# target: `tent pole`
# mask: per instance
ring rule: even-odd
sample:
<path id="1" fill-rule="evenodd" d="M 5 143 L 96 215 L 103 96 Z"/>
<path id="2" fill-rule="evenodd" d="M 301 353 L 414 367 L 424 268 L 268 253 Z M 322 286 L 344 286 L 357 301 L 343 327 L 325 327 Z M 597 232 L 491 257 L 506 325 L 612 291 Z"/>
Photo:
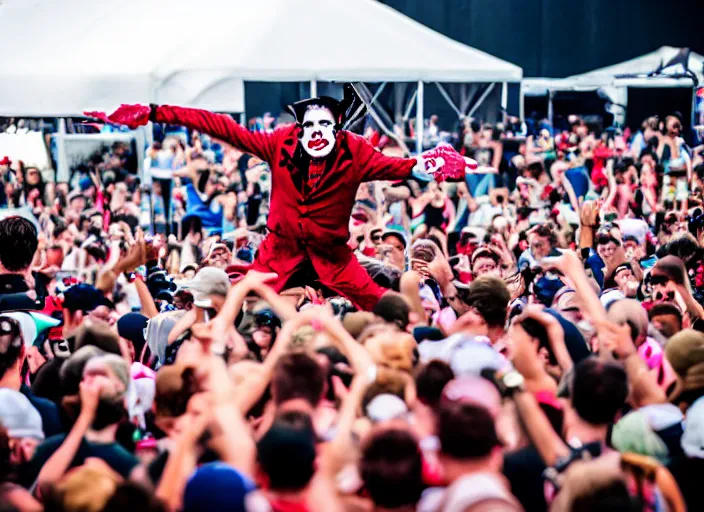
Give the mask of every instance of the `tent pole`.
<path id="1" fill-rule="evenodd" d="M 459 108 L 455 104 L 450 96 L 445 89 L 439 82 L 435 82 L 435 84 L 441 94 L 448 104 L 455 112 L 458 117 L 458 119 L 462 119 L 463 115 Z"/>
<path id="2" fill-rule="evenodd" d="M 508 87 L 506 82 L 502 82 L 501 101 L 501 107 L 503 111 L 502 116 L 502 121 L 504 121 L 503 117 L 507 116 L 508 93 Z"/>
<path id="3" fill-rule="evenodd" d="M 475 111 L 480 107 L 483 102 L 493 90 L 496 84 L 492 82 L 488 86 L 477 101 L 468 112 L 466 117 L 472 117 Z"/>
<path id="4" fill-rule="evenodd" d="M 70 178 L 68 164 L 66 155 L 65 138 L 67 132 L 66 127 L 66 122 L 65 118 L 58 118 L 58 135 L 56 136 L 57 146 L 57 159 L 56 180 L 59 182 L 68 182 Z"/>
<path id="5" fill-rule="evenodd" d="M 423 106 L 424 90 L 424 83 L 421 79 L 418 83 L 417 93 L 416 124 L 416 143 L 417 153 L 420 154 L 423 152 L 423 140 L 424 118 Z"/>
<path id="6" fill-rule="evenodd" d="M 525 121 L 525 113 L 524 111 L 525 107 L 524 102 L 525 100 L 523 86 L 522 82 L 519 82 L 519 117 L 521 121 Z"/>
<path id="7" fill-rule="evenodd" d="M 315 98 L 313 97 L 317 97 L 317 81 L 315 80 L 311 80 L 310 83 L 310 97 Z"/>

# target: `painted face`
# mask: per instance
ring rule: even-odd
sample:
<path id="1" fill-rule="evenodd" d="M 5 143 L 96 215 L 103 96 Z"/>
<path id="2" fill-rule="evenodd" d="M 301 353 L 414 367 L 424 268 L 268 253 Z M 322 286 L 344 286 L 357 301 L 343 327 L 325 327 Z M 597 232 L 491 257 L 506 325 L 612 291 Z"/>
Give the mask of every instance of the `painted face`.
<path id="1" fill-rule="evenodd" d="M 335 145 L 335 122 L 332 114 L 327 108 L 311 107 L 305 113 L 302 124 L 303 132 L 301 142 L 305 151 L 314 159 L 323 158 L 330 154 Z"/>

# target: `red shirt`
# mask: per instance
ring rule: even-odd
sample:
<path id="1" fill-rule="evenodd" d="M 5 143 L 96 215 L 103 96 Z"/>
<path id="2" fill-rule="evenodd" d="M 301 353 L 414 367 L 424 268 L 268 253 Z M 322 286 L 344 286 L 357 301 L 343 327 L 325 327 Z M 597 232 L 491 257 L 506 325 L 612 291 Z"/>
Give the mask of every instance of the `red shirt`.
<path id="1" fill-rule="evenodd" d="M 268 225 L 269 230 L 283 237 L 290 237 L 311 243 L 347 242 L 349 235 L 348 225 L 358 188 L 362 182 L 378 180 L 398 180 L 408 177 L 416 163 L 415 159 L 388 157 L 379 152 L 363 137 L 344 130 L 337 133 L 335 148 L 330 156 L 324 160 L 325 170 L 320 172 L 321 162 L 313 162 L 300 152 L 298 135 L 299 127 L 293 124 L 279 127 L 272 133 L 251 132 L 242 127 L 229 116 L 196 109 L 167 106 L 158 106 L 155 121 L 185 126 L 211 135 L 243 151 L 254 155 L 269 163 L 272 175 L 272 191 Z M 310 180 L 310 170 L 316 176 Z"/>

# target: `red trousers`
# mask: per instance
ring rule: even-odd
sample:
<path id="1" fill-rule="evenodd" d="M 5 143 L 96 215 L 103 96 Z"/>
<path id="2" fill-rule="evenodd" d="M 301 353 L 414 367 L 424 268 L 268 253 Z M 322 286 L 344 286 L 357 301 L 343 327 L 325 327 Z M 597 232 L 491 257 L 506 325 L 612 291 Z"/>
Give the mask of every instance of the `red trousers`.
<path id="1" fill-rule="evenodd" d="M 326 287 L 347 298 L 359 309 L 371 311 L 382 295 L 388 291 L 374 282 L 346 244 L 332 241 L 329 245 L 311 244 L 296 239 L 280 237 L 271 231 L 260 245 L 258 255 L 253 267 L 257 271 L 278 273 L 279 278 L 271 285 L 277 292 L 282 290 L 291 276 L 307 261 L 311 263 L 318 276 L 320 282 Z"/>

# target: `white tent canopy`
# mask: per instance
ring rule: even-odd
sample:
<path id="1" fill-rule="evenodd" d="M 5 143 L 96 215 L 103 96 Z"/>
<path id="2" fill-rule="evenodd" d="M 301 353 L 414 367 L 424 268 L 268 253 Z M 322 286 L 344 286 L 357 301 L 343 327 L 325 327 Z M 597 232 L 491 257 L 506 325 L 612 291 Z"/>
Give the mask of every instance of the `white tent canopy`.
<path id="1" fill-rule="evenodd" d="M 165 81 L 159 72 L 160 64 L 195 41 L 208 37 L 207 31 L 186 35 L 188 29 L 192 27 L 191 10 L 186 8 L 168 9 L 174 2 L 127 0 L 6 0 L 0 6 L 0 29 L 4 35 L 0 63 L 0 115 L 59 117 L 80 115 L 85 110 L 108 110 L 121 103 L 172 103 L 227 112 L 244 112 L 244 86 L 241 80 L 216 70 L 191 72 Z"/>
<path id="2" fill-rule="evenodd" d="M 633 59 L 599 69 L 565 78 L 525 78 L 522 83 L 524 95 L 535 96 L 547 95 L 549 91 L 589 91 L 609 87 L 656 87 L 660 88 L 675 87 L 693 87 L 693 80 L 685 76 L 685 67 L 681 64 L 663 67 L 677 55 L 683 49 L 669 46 L 664 46 L 655 51 Z M 690 51 L 687 64 L 687 68 L 696 78 L 700 86 L 704 84 L 704 56 Z"/>
<path id="3" fill-rule="evenodd" d="M 642 56 L 613 65 L 569 77 L 568 79 L 577 85 L 581 83 L 589 83 L 595 85 L 601 85 L 651 87 L 691 87 L 693 83 L 692 79 L 685 77 L 687 69 L 696 75 L 699 84 L 704 84 L 704 56 L 690 51 L 686 68 L 681 64 L 664 67 L 684 49 L 668 46 L 663 46 L 657 50 Z"/>
<path id="4" fill-rule="evenodd" d="M 75 115 L 87 109 L 107 109 L 121 102 L 177 103 L 216 110 L 243 111 L 242 80 L 271 81 L 356 81 L 519 82 L 523 73 L 519 67 L 454 41 L 373 0 L 201 0 L 195 4 L 190 0 L 7 0 L 0 5 L 0 28 L 3 34 L 3 57 L 0 62 L 0 115 L 32 115 L 55 116 Z"/>

